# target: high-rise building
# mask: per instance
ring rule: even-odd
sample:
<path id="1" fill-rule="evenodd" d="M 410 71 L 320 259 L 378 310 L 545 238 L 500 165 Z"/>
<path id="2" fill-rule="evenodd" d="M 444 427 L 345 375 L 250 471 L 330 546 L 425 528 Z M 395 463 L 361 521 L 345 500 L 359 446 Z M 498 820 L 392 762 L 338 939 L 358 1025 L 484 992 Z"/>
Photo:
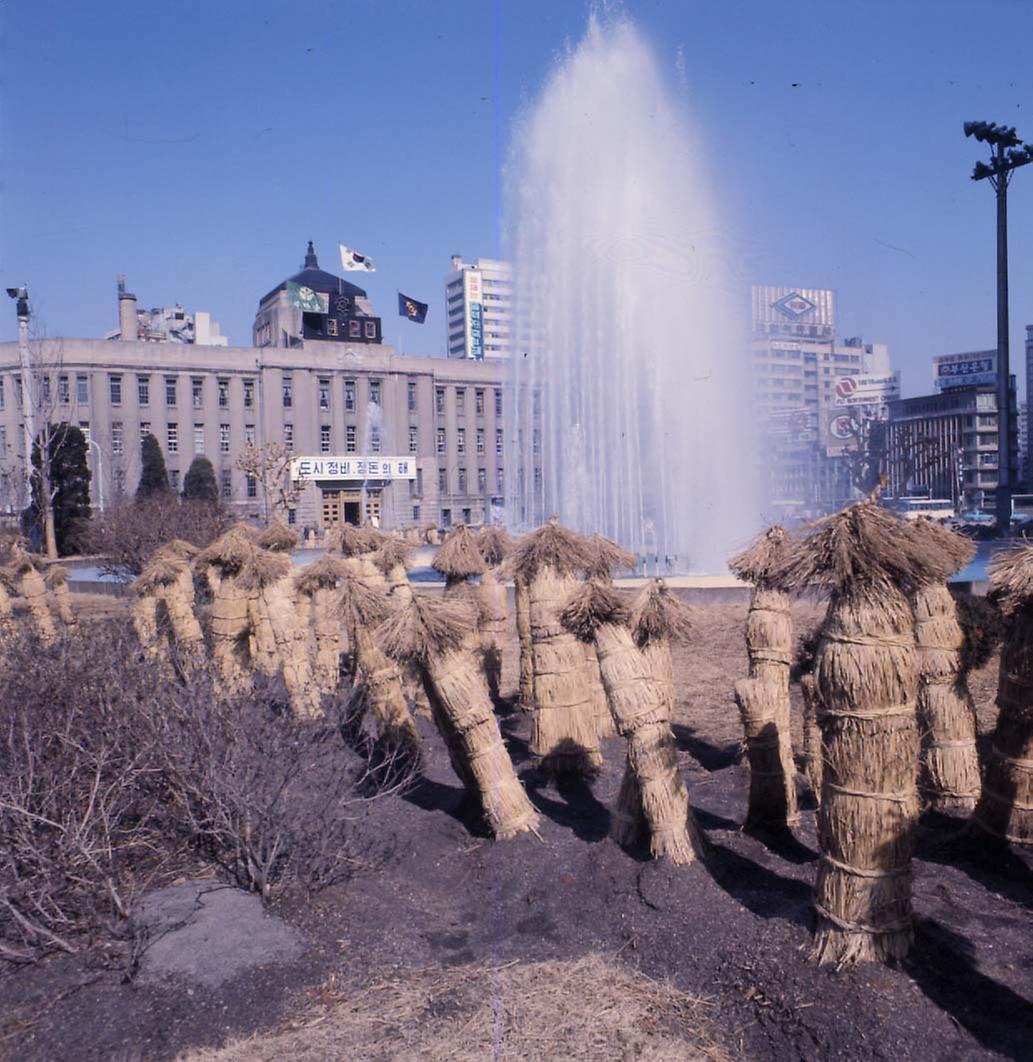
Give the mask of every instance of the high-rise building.
<path id="1" fill-rule="evenodd" d="M 452 257 L 452 270 L 446 278 L 447 340 L 447 357 L 479 360 L 509 357 L 512 352 L 512 268 L 508 262 L 481 258 L 466 264 L 459 255 Z"/>

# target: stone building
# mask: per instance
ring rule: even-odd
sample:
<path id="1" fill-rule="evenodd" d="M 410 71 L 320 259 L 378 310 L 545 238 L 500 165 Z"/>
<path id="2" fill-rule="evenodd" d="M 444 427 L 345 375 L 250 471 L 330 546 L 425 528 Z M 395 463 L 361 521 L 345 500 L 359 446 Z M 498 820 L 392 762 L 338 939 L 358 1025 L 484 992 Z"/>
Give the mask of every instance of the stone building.
<path id="1" fill-rule="evenodd" d="M 94 505 L 100 507 L 135 490 L 139 477 L 141 435 L 151 432 L 161 445 L 173 484 L 178 487 L 196 454 L 212 460 L 224 502 L 244 514 L 261 515 L 266 503 L 259 485 L 235 466 L 245 444 L 280 442 L 298 458 L 294 469 L 308 484 L 291 519 L 301 527 L 327 527 L 368 518 L 387 528 L 501 520 L 504 494 L 504 362 L 401 356 L 381 340 L 381 324 L 362 289 L 320 269 L 310 243 L 304 269 L 261 298 L 251 347 L 216 347 L 135 339 L 59 339 L 33 350 L 34 390 L 47 399 L 46 417 L 79 425 L 89 438 Z M 0 343 L 0 505 L 10 513 L 23 505 L 22 399 L 17 343 Z M 291 305 L 291 292 L 302 287 L 326 297 L 324 314 Z"/>

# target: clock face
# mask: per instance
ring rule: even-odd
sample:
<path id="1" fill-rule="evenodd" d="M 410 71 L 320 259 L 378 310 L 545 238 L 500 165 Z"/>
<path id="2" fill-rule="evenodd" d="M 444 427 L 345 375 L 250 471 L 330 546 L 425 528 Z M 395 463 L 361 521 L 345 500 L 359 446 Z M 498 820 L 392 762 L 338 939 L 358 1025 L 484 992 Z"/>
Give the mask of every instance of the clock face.
<path id="1" fill-rule="evenodd" d="M 345 314 L 350 311 L 352 303 L 351 297 L 343 294 L 339 294 L 333 297 L 333 306 L 335 311 L 339 314 Z"/>

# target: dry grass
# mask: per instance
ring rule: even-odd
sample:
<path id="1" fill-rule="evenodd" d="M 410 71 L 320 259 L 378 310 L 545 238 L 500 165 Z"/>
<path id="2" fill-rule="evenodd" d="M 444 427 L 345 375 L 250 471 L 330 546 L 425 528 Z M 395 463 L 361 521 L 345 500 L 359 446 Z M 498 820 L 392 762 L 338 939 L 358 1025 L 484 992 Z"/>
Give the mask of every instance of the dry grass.
<path id="1" fill-rule="evenodd" d="M 304 1011 L 278 1032 L 241 1041 L 221 1049 L 203 1050 L 180 1057 L 182 1062 L 314 1062 L 329 1059 L 395 1060 L 439 1062 L 479 1062 L 490 1059 L 551 1062 L 560 1059 L 660 1062 L 729 1058 L 707 1027 L 704 1003 L 635 972 L 609 956 L 593 955 L 578 960 L 435 967 L 405 972 L 360 987 L 331 978 Z"/>

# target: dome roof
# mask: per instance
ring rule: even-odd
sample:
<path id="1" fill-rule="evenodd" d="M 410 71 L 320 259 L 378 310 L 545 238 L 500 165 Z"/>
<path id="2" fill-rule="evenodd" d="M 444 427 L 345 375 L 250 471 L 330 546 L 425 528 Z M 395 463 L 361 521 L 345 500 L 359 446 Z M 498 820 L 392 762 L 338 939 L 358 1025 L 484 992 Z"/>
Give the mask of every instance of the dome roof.
<path id="1" fill-rule="evenodd" d="M 303 269 L 280 283 L 260 300 L 260 305 L 265 303 L 286 287 L 287 283 L 295 283 L 321 293 L 343 294 L 355 297 L 365 298 L 367 292 L 355 285 L 319 268 L 312 241 L 309 241 Z"/>

